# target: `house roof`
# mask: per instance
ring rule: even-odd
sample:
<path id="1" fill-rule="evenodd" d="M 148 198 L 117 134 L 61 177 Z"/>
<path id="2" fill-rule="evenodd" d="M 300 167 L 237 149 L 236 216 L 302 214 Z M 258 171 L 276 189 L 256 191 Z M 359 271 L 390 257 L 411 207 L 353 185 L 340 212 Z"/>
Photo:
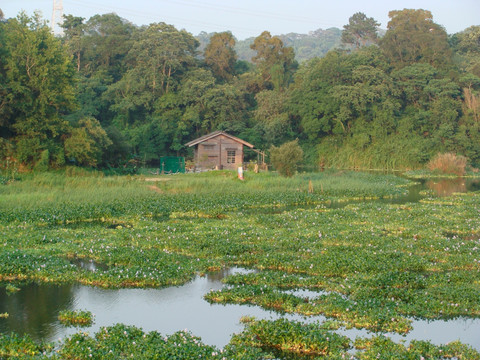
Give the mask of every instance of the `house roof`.
<path id="1" fill-rule="evenodd" d="M 198 138 L 187 143 L 184 145 L 191 147 L 200 143 L 204 142 L 217 136 L 222 135 L 242 144 L 250 148 L 254 147 L 255 146 L 241 139 L 226 133 L 222 131 L 216 131 Z"/>

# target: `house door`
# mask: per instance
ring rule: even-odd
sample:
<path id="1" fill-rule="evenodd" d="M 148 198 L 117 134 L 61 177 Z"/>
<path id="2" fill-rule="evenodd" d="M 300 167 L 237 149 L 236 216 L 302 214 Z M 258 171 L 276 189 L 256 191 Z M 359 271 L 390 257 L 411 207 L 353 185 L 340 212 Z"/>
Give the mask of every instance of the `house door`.
<path id="1" fill-rule="evenodd" d="M 238 157 L 239 153 L 237 148 L 232 147 L 232 144 L 221 144 L 221 148 L 220 161 L 222 168 L 229 169 L 235 169 L 239 166 L 238 161 Z"/>

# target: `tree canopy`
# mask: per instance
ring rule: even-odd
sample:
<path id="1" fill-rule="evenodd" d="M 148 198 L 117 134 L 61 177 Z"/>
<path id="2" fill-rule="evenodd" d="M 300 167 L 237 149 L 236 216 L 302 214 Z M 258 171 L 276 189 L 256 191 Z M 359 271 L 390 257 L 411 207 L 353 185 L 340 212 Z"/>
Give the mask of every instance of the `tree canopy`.
<path id="1" fill-rule="evenodd" d="M 355 48 L 360 48 L 361 46 L 365 46 L 370 45 L 377 42 L 377 34 L 378 28 L 380 24 L 376 20 L 372 18 L 368 18 L 364 13 L 358 12 L 349 18 L 349 24 L 345 25 L 342 34 L 342 43 L 351 45 Z"/>

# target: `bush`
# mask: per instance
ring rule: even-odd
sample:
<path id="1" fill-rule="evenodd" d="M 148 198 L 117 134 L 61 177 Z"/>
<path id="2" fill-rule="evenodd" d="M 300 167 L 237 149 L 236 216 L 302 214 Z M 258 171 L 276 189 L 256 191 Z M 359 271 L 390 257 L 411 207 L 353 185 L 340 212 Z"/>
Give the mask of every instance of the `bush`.
<path id="1" fill-rule="evenodd" d="M 303 160 L 303 151 L 298 144 L 298 139 L 293 141 L 285 143 L 278 148 L 272 145 L 270 149 L 270 155 L 272 164 L 279 173 L 284 176 L 290 177 L 294 175 L 300 162 Z"/>
<path id="2" fill-rule="evenodd" d="M 439 172 L 445 174 L 454 174 L 462 177 L 465 173 L 465 169 L 467 164 L 467 158 L 463 156 L 458 156 L 453 153 L 438 153 L 427 165 L 428 169 L 435 172 Z"/>

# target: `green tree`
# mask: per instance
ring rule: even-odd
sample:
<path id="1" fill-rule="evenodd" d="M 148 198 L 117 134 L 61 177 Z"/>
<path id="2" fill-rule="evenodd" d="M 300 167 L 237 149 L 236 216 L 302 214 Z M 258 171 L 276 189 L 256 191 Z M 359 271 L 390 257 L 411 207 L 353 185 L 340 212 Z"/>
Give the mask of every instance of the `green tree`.
<path id="1" fill-rule="evenodd" d="M 275 168 L 281 175 L 289 177 L 293 176 L 297 170 L 298 166 L 303 159 L 303 152 L 302 148 L 298 145 L 298 139 L 285 143 L 279 147 L 271 146 L 270 151 L 270 158 L 272 163 Z"/>
<path id="2" fill-rule="evenodd" d="M 182 115 L 177 115 L 176 128 L 173 132 L 174 136 L 173 146 L 176 151 L 182 148 L 187 139 L 217 130 L 226 130 L 237 134 L 245 128 L 247 116 L 247 105 L 245 99 L 245 94 L 240 87 L 228 83 L 217 84 L 213 75 L 208 69 L 195 68 L 188 72 L 182 82 L 181 87 L 177 94 L 172 94 L 159 100 L 163 110 L 156 112 L 160 117 L 171 116 L 176 113 Z M 168 109 L 162 106 L 168 104 Z M 172 118 L 171 122 L 176 121 Z"/>
<path id="3" fill-rule="evenodd" d="M 429 64 L 415 63 L 393 72 L 392 76 L 395 80 L 396 85 L 401 93 L 400 94 L 405 106 L 413 106 L 417 108 L 424 108 L 428 105 L 429 97 L 426 91 L 425 91 L 429 83 L 438 76 L 438 70 Z"/>
<path id="4" fill-rule="evenodd" d="M 227 81 L 232 78 L 235 72 L 235 67 L 237 60 L 237 56 L 234 48 L 236 41 L 230 32 L 223 32 L 221 33 L 215 33 L 210 39 L 210 41 L 204 52 L 205 62 L 211 69 L 216 78 L 222 81 Z"/>
<path id="5" fill-rule="evenodd" d="M 79 73 L 81 66 L 81 62 L 82 42 L 85 26 L 83 22 L 84 18 L 80 17 L 76 17 L 72 15 L 64 15 L 64 20 L 62 25 L 60 26 L 64 29 L 65 43 L 74 57 L 76 58 L 76 64 L 77 70 Z"/>
<path id="6" fill-rule="evenodd" d="M 208 106 L 208 100 L 207 95 L 210 90 L 215 87 L 215 79 L 212 73 L 206 69 L 192 69 L 186 76 L 181 85 L 181 88 L 178 94 L 184 111 L 179 125 L 183 130 L 189 134 L 188 129 L 197 137 L 203 134 L 206 128 L 210 128 L 210 125 L 204 124 L 206 111 Z"/>
<path id="7" fill-rule="evenodd" d="M 297 72 L 290 103 L 290 108 L 293 115 L 299 117 L 302 131 L 311 141 L 317 141 L 324 136 L 347 133 L 352 123 L 360 113 L 365 115 L 387 94 L 389 78 L 385 72 L 387 65 L 377 47 L 366 47 L 350 54 L 338 51 L 331 51 L 323 59 L 316 59 L 306 64 Z"/>
<path id="8" fill-rule="evenodd" d="M 198 43 L 196 39 L 184 30 L 179 31 L 172 26 L 164 23 L 152 24 L 147 28 L 141 31 L 137 40 L 133 45 L 129 55 L 131 63 L 120 81 L 110 86 L 105 96 L 113 103 L 110 108 L 116 115 L 116 122 L 121 128 L 125 128 L 136 123 L 141 122 L 146 118 L 146 114 L 153 112 L 155 103 L 158 98 L 172 91 L 176 91 L 184 74 L 192 67 L 196 65 L 195 56 Z"/>
<path id="9" fill-rule="evenodd" d="M 8 52 L 6 50 L 6 40 L 5 25 L 0 21 L 0 137 L 6 138 L 11 136 L 10 130 L 12 118 L 9 115 L 10 108 L 7 104 L 7 97 L 8 91 L 6 81 L 6 73 L 7 69 L 5 65 L 7 61 L 8 56 Z"/>
<path id="10" fill-rule="evenodd" d="M 334 119 L 334 115 L 338 107 L 330 93 L 331 86 L 329 74 L 335 74 L 338 69 L 338 53 L 334 52 L 329 52 L 324 59 L 318 58 L 301 67 L 296 76 L 295 82 L 293 86 L 291 111 L 293 115 L 299 117 L 303 134 L 310 140 L 315 141 L 321 137 L 331 133 L 335 126 Z"/>
<path id="11" fill-rule="evenodd" d="M 419 62 L 426 63 L 436 67 L 446 68 L 452 64 L 452 54 L 449 47 L 447 35 L 443 27 L 433 22 L 433 17 L 430 11 L 424 10 L 403 9 L 389 12 L 390 21 L 387 26 L 388 30 L 380 42 L 381 48 L 394 67 L 399 68 Z"/>
<path id="12" fill-rule="evenodd" d="M 455 47 L 456 52 L 460 57 L 460 65 L 463 70 L 471 73 L 480 78 L 480 26 L 472 26 L 461 32 L 455 35 Z"/>
<path id="13" fill-rule="evenodd" d="M 256 55 L 251 59 L 257 66 L 264 82 L 266 87 L 281 89 L 286 87 L 290 82 L 298 64 L 295 60 L 295 55 L 293 49 L 289 47 L 285 47 L 281 39 L 275 36 L 273 38 L 268 31 L 264 31 L 261 35 L 256 38 L 250 48 L 256 51 Z"/>
<path id="14" fill-rule="evenodd" d="M 206 107 L 202 127 L 208 132 L 219 130 L 227 131 L 238 134 L 240 132 L 245 128 L 246 122 L 246 106 L 244 93 L 239 89 L 233 85 L 229 84 L 221 84 L 210 89 L 205 95 L 205 101 Z"/>
<path id="15" fill-rule="evenodd" d="M 257 107 L 254 113 L 255 120 L 261 124 L 263 129 L 265 141 L 269 144 L 277 144 L 285 140 L 286 135 L 292 131 L 290 120 L 290 116 L 287 107 L 289 99 L 289 95 L 286 91 L 270 90 L 264 90 L 256 95 Z"/>
<path id="16" fill-rule="evenodd" d="M 38 159 L 42 151 L 49 150 L 51 161 L 58 163 L 63 162 L 63 151 L 62 136 L 69 131 L 68 123 L 63 119 L 63 114 L 73 109 L 74 105 L 73 83 L 74 71 L 69 57 L 62 47 L 60 41 L 51 34 L 50 30 L 37 14 L 31 18 L 22 13 L 16 19 L 12 19 L 4 25 L 6 34 L 5 47 L 8 54 L 5 66 L 6 70 L 6 105 L 9 109 L 14 139 L 17 145 L 17 156 L 20 161 L 30 165 Z"/>
<path id="17" fill-rule="evenodd" d="M 111 13 L 110 14 L 96 15 L 92 17 L 86 22 L 84 30 L 86 35 L 82 38 L 83 50 L 83 73 L 90 77 L 100 71 L 102 77 L 106 78 L 105 83 L 118 81 L 126 70 L 127 66 L 126 57 L 132 46 L 133 40 L 137 30 L 135 26 L 127 20 L 122 18 L 115 14 Z"/>
<path id="18" fill-rule="evenodd" d="M 95 118 L 86 118 L 79 121 L 78 126 L 72 130 L 70 137 L 65 140 L 65 156 L 79 165 L 96 167 L 101 161 L 103 153 L 113 144 L 106 132 Z"/>
<path id="19" fill-rule="evenodd" d="M 131 152 L 131 148 L 124 135 L 120 131 L 116 126 L 110 126 L 104 129 L 109 139 L 111 140 L 112 144 L 103 150 L 102 165 L 106 165 L 114 167 L 118 167 L 121 165 L 125 164 L 125 162 L 128 158 Z"/>
<path id="20" fill-rule="evenodd" d="M 361 127 L 365 127 L 367 123 L 371 123 L 375 118 L 376 114 L 385 109 L 385 106 L 391 107 L 392 103 L 388 101 L 393 89 L 393 80 L 379 67 L 375 67 L 371 65 L 358 65 L 352 71 L 352 83 L 345 85 L 338 85 L 333 88 L 333 96 L 340 105 L 337 115 L 337 119 L 342 125 L 344 131 L 349 131 L 353 123 L 359 119 L 366 121 Z M 393 112 L 389 114 L 393 119 Z"/>
<path id="21" fill-rule="evenodd" d="M 455 143 L 458 144 L 458 152 L 463 154 L 469 158 L 472 163 L 478 168 L 480 165 L 480 93 L 471 88 L 464 88 L 462 111 L 462 115 L 459 120 L 458 125 L 458 129 L 455 135 Z"/>
<path id="22" fill-rule="evenodd" d="M 373 18 L 368 18 L 364 13 L 358 12 L 349 18 L 349 24 L 345 25 L 343 30 L 341 39 L 343 44 L 351 45 L 354 48 L 358 48 L 376 43 L 378 38 L 377 34 L 379 25 L 381 25 Z"/>
<path id="23" fill-rule="evenodd" d="M 159 94 L 168 93 L 170 88 L 174 85 L 174 76 L 182 73 L 190 65 L 194 64 L 194 59 L 198 42 L 193 36 L 184 30 L 178 31 L 174 26 L 163 23 L 151 24 L 148 28 L 141 32 L 140 36 L 133 46 L 130 55 L 134 60 L 134 68 L 142 77 L 146 78 L 147 85 L 152 93 L 159 91 Z"/>

